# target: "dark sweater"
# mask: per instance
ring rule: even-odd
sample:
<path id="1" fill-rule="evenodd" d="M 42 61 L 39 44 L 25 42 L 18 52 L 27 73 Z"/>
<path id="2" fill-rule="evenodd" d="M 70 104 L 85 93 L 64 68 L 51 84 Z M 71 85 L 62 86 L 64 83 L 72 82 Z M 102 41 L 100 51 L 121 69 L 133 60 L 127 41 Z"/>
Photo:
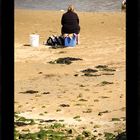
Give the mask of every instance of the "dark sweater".
<path id="1" fill-rule="evenodd" d="M 79 19 L 78 15 L 74 12 L 70 11 L 65 13 L 64 13 L 61 20 L 62 27 L 61 32 L 62 34 L 67 33 L 74 33 L 78 34 L 80 32 Z"/>

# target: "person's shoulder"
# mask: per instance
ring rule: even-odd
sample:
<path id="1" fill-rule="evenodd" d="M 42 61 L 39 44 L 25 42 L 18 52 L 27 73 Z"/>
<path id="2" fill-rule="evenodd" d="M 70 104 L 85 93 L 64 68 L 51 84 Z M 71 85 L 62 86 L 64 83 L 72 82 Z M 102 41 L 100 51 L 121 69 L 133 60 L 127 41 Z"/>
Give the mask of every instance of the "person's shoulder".
<path id="1" fill-rule="evenodd" d="M 75 12 L 72 13 L 77 17 L 78 17 L 78 14 Z"/>
<path id="2" fill-rule="evenodd" d="M 77 17 L 77 13 L 73 11 L 68 11 L 64 13 L 63 16 L 65 16 L 76 15 Z"/>
<path id="3" fill-rule="evenodd" d="M 67 14 L 68 12 L 67 11 L 62 14 Z"/>
<path id="4" fill-rule="evenodd" d="M 69 14 L 72 15 L 77 15 L 77 13 L 73 11 L 70 11 Z"/>

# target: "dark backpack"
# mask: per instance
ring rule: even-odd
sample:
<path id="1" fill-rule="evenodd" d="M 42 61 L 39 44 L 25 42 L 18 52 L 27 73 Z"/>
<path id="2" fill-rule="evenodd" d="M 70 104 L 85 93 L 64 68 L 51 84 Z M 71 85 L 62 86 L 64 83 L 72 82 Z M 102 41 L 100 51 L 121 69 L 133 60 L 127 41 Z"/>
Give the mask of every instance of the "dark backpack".
<path id="1" fill-rule="evenodd" d="M 55 36 L 55 39 L 57 43 L 57 45 L 64 45 L 64 37 L 62 36 Z"/>
<path id="2" fill-rule="evenodd" d="M 57 36 L 54 35 L 50 36 L 47 40 L 46 45 L 55 46 L 60 45 L 64 45 L 64 38 L 61 36 Z"/>

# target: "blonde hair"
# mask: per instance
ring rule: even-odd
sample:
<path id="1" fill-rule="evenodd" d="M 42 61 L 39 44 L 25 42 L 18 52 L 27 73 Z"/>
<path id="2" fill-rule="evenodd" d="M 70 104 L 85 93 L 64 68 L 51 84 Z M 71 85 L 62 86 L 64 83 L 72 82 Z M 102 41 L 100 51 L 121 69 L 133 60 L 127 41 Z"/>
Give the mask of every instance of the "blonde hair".
<path id="1" fill-rule="evenodd" d="M 74 11 L 74 6 L 73 5 L 69 5 L 67 11 Z"/>

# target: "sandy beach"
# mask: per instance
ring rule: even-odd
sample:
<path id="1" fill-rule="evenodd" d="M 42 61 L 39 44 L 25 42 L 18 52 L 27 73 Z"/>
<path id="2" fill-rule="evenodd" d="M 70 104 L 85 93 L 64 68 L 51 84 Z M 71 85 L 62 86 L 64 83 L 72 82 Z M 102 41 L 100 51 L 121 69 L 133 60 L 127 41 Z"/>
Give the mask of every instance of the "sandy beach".
<path id="1" fill-rule="evenodd" d="M 125 94 L 125 60 L 125 12 L 108 12 L 104 13 L 92 12 L 77 12 L 79 16 L 81 29 L 80 36 L 80 44 L 75 47 L 52 49 L 42 44 L 50 35 L 60 35 L 61 31 L 61 26 L 60 22 L 63 11 L 47 11 L 15 9 L 15 98 L 14 96 L 15 104 L 15 110 L 19 115 L 29 119 L 54 120 L 76 130 L 77 134 L 82 132 L 84 130 L 88 130 L 99 139 L 100 138 L 104 139 L 104 132 L 109 132 L 115 134 L 125 131 L 125 109 L 126 105 Z M 62 64 L 51 64 L 47 62 L 53 61 L 59 58 L 63 58 L 68 57 L 80 58 L 83 60 L 73 61 L 70 65 Z M 36 32 L 40 35 L 40 46 L 36 48 L 29 46 L 29 35 Z M 38 125 L 30 126 L 29 125 L 17 127 L 20 132 L 27 127 L 31 132 L 38 131 Z M 81 71 L 86 69 L 93 69 L 97 71 L 89 76 L 86 75 Z M 96 66 L 107 66 L 108 69 L 101 69 Z M 31 90 L 36 91 L 35 93 L 27 93 Z"/>

